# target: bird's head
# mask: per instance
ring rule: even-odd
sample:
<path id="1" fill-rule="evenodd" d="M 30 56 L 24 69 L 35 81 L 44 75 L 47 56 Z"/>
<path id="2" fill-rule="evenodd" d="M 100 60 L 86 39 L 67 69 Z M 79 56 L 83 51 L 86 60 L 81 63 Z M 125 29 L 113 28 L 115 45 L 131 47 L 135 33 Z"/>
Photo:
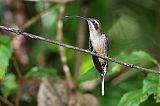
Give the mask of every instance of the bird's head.
<path id="1" fill-rule="evenodd" d="M 87 18 L 87 21 L 89 26 L 89 30 L 94 33 L 94 32 L 97 33 L 95 32 L 100 33 L 101 31 L 101 26 L 99 20 L 92 18 Z"/>
<path id="2" fill-rule="evenodd" d="M 88 22 L 90 33 L 95 34 L 93 33 L 97 34 L 100 34 L 101 32 L 101 25 L 99 21 L 99 20 L 92 18 L 88 18 L 80 16 L 64 16 L 67 18 L 79 18 L 84 20 Z"/>

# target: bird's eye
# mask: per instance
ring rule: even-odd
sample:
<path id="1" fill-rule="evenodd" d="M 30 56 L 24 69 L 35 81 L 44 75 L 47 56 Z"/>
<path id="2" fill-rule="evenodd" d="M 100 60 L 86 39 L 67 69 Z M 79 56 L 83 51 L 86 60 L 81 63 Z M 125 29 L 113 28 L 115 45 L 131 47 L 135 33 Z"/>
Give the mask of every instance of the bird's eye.
<path id="1" fill-rule="evenodd" d="M 92 23 L 95 24 L 96 23 L 93 19 Z"/>
<path id="2" fill-rule="evenodd" d="M 92 22 L 94 26 L 94 27 L 97 31 L 98 28 L 98 25 L 96 21 L 94 19 Z"/>

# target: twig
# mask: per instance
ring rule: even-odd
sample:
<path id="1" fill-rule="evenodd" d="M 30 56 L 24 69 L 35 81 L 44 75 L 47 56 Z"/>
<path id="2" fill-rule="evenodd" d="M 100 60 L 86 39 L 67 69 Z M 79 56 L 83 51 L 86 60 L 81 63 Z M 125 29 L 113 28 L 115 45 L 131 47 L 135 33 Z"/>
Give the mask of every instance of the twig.
<path id="1" fill-rule="evenodd" d="M 35 0 L 24 0 L 26 1 L 39 2 L 50 2 L 61 3 L 65 4 L 66 3 L 73 2 L 75 0 L 37 0 L 39 1 Z"/>
<path id="2" fill-rule="evenodd" d="M 43 16 L 47 13 L 54 9 L 55 9 L 59 6 L 56 6 L 48 8 L 35 16 L 30 19 L 26 22 L 25 23 L 23 27 L 23 29 L 26 29 L 27 28 L 37 21 Z"/>
<path id="3" fill-rule="evenodd" d="M 41 37 L 36 35 L 21 31 L 22 30 L 18 30 L 11 28 L 3 26 L 0 25 L 0 29 L 1 29 L 15 33 L 18 35 L 21 35 L 35 39 L 41 40 L 47 42 L 60 46 L 62 46 L 66 48 L 73 49 L 73 50 L 89 54 L 96 56 L 105 60 L 106 60 L 116 63 L 120 64 L 124 66 L 140 70 L 141 71 L 150 72 L 160 74 L 160 71 L 149 69 L 138 66 L 133 64 L 129 64 L 115 59 L 108 57 L 104 57 L 95 53 L 91 52 L 91 51 L 76 47 L 62 43 L 61 43 L 54 41 L 51 40 L 47 38 Z"/>
<path id="4" fill-rule="evenodd" d="M 18 86 L 16 100 L 16 106 L 20 106 L 20 101 L 22 93 L 22 87 L 23 81 L 23 77 L 22 77 L 18 79 Z"/>
<path id="5" fill-rule="evenodd" d="M 22 76 L 22 75 L 19 68 L 18 64 L 15 58 L 15 57 L 12 58 L 13 64 L 14 66 L 17 74 L 20 79 Z"/>
<path id="6" fill-rule="evenodd" d="M 77 45 L 76 46 L 80 48 L 83 48 L 84 46 L 85 38 L 86 28 L 87 30 L 86 22 L 85 22 L 81 20 L 80 19 L 80 23 L 78 31 L 77 41 Z M 76 81 L 78 79 L 80 71 L 80 67 L 82 62 L 82 53 L 78 52 L 76 52 L 76 57 L 75 61 L 76 59 L 74 74 L 74 81 Z M 81 5 L 83 5 L 79 7 L 81 7 L 81 16 L 85 16 L 83 17 L 87 16 L 88 10 L 88 0 L 82 0 Z"/>
<path id="7" fill-rule="evenodd" d="M 20 99 L 22 92 L 22 87 L 23 79 L 23 75 L 22 75 L 17 62 L 15 58 L 14 57 L 12 58 L 13 64 L 14 66 L 17 74 L 19 78 L 18 79 L 18 86 L 16 100 L 15 99 L 16 102 L 16 106 L 20 106 Z"/>
<path id="8" fill-rule="evenodd" d="M 59 47 L 60 58 L 63 66 L 63 69 L 65 76 L 67 82 L 69 87 L 72 89 L 74 86 L 73 84 L 71 75 L 69 67 L 67 64 L 67 59 L 65 51 L 65 48 L 64 48 L 60 46 Z M 58 42 L 62 43 L 63 41 L 62 42 L 63 38 L 63 18 L 65 10 L 65 5 L 61 5 L 61 7 L 59 9 L 59 15 L 57 23 L 57 38 Z"/>
<path id="9" fill-rule="evenodd" d="M 1 96 L 0 97 L 0 101 L 4 102 L 6 105 L 10 106 L 14 106 L 12 103 L 5 98 Z"/>

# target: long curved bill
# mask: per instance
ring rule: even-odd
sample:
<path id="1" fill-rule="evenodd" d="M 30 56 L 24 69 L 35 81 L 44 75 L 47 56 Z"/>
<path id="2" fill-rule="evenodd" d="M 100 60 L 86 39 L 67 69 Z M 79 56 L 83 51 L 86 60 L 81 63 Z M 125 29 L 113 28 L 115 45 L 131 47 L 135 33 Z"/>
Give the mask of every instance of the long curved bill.
<path id="1" fill-rule="evenodd" d="M 87 18 L 80 16 L 65 16 L 65 18 L 78 18 L 88 21 L 88 18 Z"/>

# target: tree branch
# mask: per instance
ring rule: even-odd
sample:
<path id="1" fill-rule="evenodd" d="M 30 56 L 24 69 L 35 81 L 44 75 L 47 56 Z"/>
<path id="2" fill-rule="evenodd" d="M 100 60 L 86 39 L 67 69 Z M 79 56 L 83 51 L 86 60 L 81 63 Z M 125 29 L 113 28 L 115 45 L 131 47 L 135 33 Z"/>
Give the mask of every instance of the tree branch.
<path id="1" fill-rule="evenodd" d="M 18 76 L 18 82 L 17 95 L 15 99 L 15 104 L 16 102 L 15 106 L 20 106 L 20 101 L 22 93 L 22 88 L 23 80 L 23 76 L 21 72 L 17 62 L 15 58 L 13 57 L 12 59 L 14 67 L 15 67 L 16 72 Z"/>
<path id="2" fill-rule="evenodd" d="M 39 1 L 35 0 L 24 0 L 26 1 L 39 2 L 50 2 L 61 3 L 66 4 L 64 3 L 74 2 L 74 0 L 37 0 Z"/>
<path id="3" fill-rule="evenodd" d="M 6 105 L 10 106 L 14 106 L 14 104 L 13 104 L 5 98 L 1 96 L 0 97 L 0 101 L 4 102 Z M 0 105 L 1 106 L 1 103 Z"/>
<path id="4" fill-rule="evenodd" d="M 79 27 L 78 31 L 77 40 L 76 39 L 77 43 L 76 46 L 80 48 L 83 48 L 85 43 L 85 36 L 86 38 L 85 34 L 87 30 L 87 25 L 85 21 L 81 20 L 80 21 Z M 82 61 L 82 53 L 78 52 L 76 52 L 75 64 L 74 77 L 73 76 L 74 80 L 75 82 L 79 77 L 80 72 L 80 68 Z M 87 17 L 88 11 L 88 2 L 90 1 L 86 0 L 82 0 L 81 3 L 81 7 L 80 5 L 81 9 L 80 16 L 82 16 Z"/>
<path id="5" fill-rule="evenodd" d="M 129 64 L 115 59 L 108 57 L 104 57 L 95 53 L 91 52 L 88 50 L 87 50 L 80 48 L 69 45 L 62 43 L 58 43 L 60 42 L 53 41 L 49 39 L 42 37 L 36 35 L 21 31 L 22 30 L 16 30 L 16 29 L 3 26 L 0 26 L 0 29 L 6 30 L 7 31 L 12 32 L 18 35 L 21 35 L 32 38 L 32 39 L 36 39 L 51 43 L 55 45 L 62 46 L 66 48 L 73 49 L 73 50 L 89 54 L 96 56 L 105 60 L 106 60 L 116 63 L 120 64 L 124 66 L 140 70 L 141 71 L 155 73 L 160 74 L 160 71 L 154 70 L 149 69 L 138 66 L 133 64 Z"/>
<path id="6" fill-rule="evenodd" d="M 69 88 L 72 88 L 70 89 L 74 88 L 74 84 L 73 83 L 71 74 L 70 69 L 67 63 L 67 58 L 65 50 L 65 48 L 64 48 L 60 46 L 59 45 L 59 50 L 61 62 L 63 67 L 63 71 L 65 75 L 66 80 L 68 84 Z M 58 42 L 62 43 L 63 41 L 63 19 L 65 11 L 65 7 L 66 9 L 65 5 L 61 5 L 61 7 L 59 9 L 59 14 L 57 22 L 57 38 Z"/>

